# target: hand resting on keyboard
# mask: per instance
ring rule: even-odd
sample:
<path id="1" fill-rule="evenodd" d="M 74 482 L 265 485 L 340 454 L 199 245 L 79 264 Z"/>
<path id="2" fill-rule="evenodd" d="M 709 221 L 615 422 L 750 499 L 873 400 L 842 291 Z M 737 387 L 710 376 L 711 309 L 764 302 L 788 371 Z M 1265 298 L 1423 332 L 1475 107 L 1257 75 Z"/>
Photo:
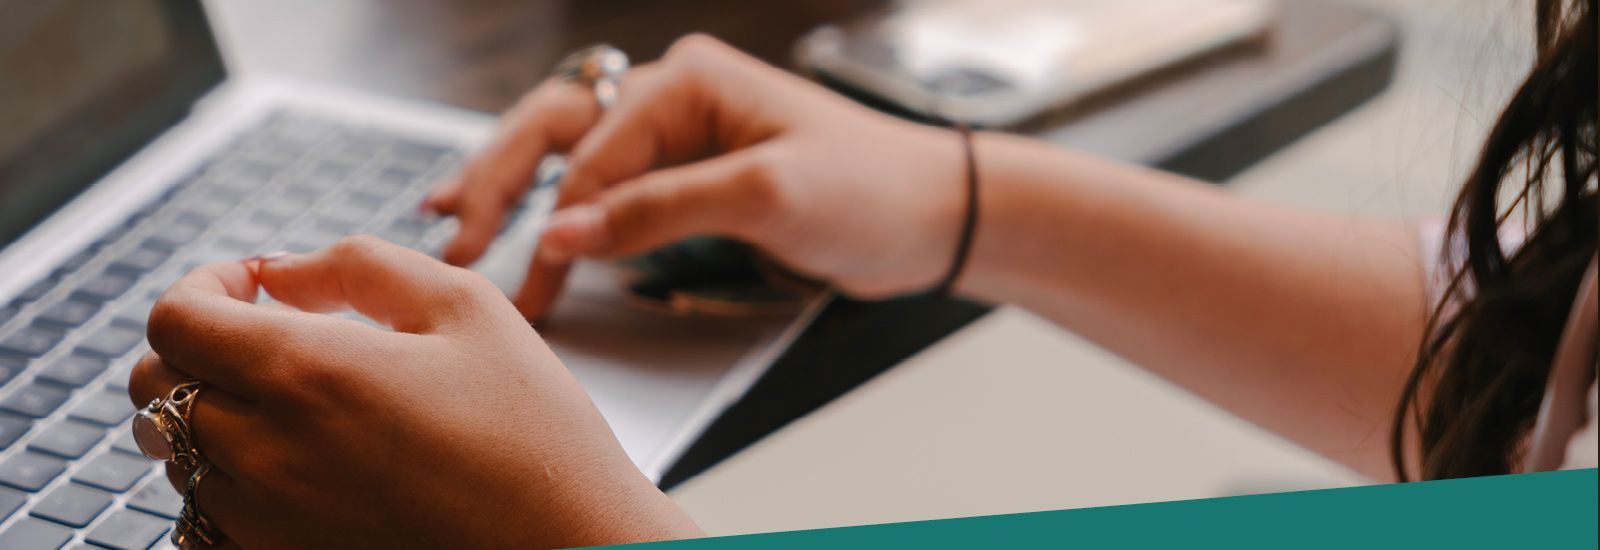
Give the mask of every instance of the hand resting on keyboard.
<path id="1" fill-rule="evenodd" d="M 350 237 L 322 251 L 205 265 L 183 277 L 158 299 L 148 323 L 151 352 L 135 366 L 129 386 L 134 403 L 144 404 L 190 378 L 205 382 L 192 413 L 194 439 L 214 468 L 199 488 L 199 507 L 224 535 L 244 547 L 409 547 L 414 545 L 468 547 L 566 547 L 695 536 L 699 528 L 635 468 L 583 390 L 509 301 L 484 277 L 373 237 Z M 351 309 L 394 328 L 392 332 L 321 312 Z M 261 289 L 290 307 L 254 303 Z M 169 477 L 181 484 L 189 474 L 169 464 Z"/>

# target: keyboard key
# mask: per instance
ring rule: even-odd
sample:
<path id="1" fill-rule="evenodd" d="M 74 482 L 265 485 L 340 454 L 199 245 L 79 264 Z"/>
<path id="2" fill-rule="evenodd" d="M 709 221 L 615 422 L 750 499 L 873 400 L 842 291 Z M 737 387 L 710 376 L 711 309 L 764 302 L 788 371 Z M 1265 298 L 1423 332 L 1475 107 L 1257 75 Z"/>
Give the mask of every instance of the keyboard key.
<path id="1" fill-rule="evenodd" d="M 316 159 L 307 170 L 307 175 L 312 178 L 330 182 L 339 182 L 348 178 L 359 167 L 360 163 L 340 157 Z"/>
<path id="2" fill-rule="evenodd" d="M 66 461 L 38 453 L 24 451 L 0 462 L 0 483 L 19 489 L 31 492 L 36 492 L 48 484 L 66 469 Z"/>
<path id="3" fill-rule="evenodd" d="M 175 520 L 178 516 L 182 506 L 182 499 L 166 478 L 161 476 L 156 476 L 144 483 L 142 487 L 131 495 L 127 501 L 128 507 Z"/>
<path id="4" fill-rule="evenodd" d="M 72 293 L 75 299 L 91 302 L 104 302 L 116 299 L 126 292 L 135 284 L 135 280 L 127 277 L 108 273 L 102 273 L 82 284 Z"/>
<path id="5" fill-rule="evenodd" d="M 270 227 L 279 228 L 285 227 L 289 222 L 304 213 L 306 204 L 281 196 L 267 196 L 254 203 L 253 209 L 249 219 L 253 221 Z"/>
<path id="6" fill-rule="evenodd" d="M 171 256 L 171 251 L 158 246 L 153 247 L 139 247 L 124 253 L 115 260 L 108 269 L 112 271 L 137 277 L 159 268 Z"/>
<path id="7" fill-rule="evenodd" d="M 250 157 L 236 158 L 225 170 L 226 176 L 218 179 L 241 180 L 254 183 L 258 185 L 266 183 L 282 171 L 285 166 L 306 151 L 306 145 L 271 140 L 270 138 L 259 143 Z"/>
<path id="8" fill-rule="evenodd" d="M 138 448 L 137 443 L 133 436 L 131 428 L 127 426 L 123 426 L 114 431 L 117 434 L 111 445 L 112 450 L 143 457 L 142 451 Z"/>
<path id="9" fill-rule="evenodd" d="M 395 244 L 406 247 L 412 247 L 416 245 L 420 242 L 422 235 L 413 233 L 393 231 L 389 229 L 383 229 L 376 232 L 375 235 L 382 239 Z"/>
<path id="10" fill-rule="evenodd" d="M 0 488 L 0 522 L 2 522 L 12 514 L 16 512 L 27 500 L 27 494 L 6 488 Z"/>
<path id="11" fill-rule="evenodd" d="M 141 457 L 134 457 L 121 453 L 103 452 L 93 458 L 75 473 L 72 479 L 79 483 L 118 493 L 125 492 L 152 470 L 152 461 Z"/>
<path id="12" fill-rule="evenodd" d="M 28 326 L 16 330 L 0 340 L 0 353 L 9 353 L 29 357 L 38 357 L 43 355 L 59 343 L 63 336 L 62 332 L 44 327 L 34 326 Z"/>
<path id="13" fill-rule="evenodd" d="M 248 248 L 256 248 L 265 244 L 280 232 L 275 225 L 260 223 L 251 219 L 230 225 L 223 233 L 223 238 L 237 243 L 241 243 Z"/>
<path id="14" fill-rule="evenodd" d="M 390 223 L 389 228 L 396 231 L 401 231 L 415 233 L 419 235 L 423 234 L 433 227 L 436 222 L 425 216 L 431 216 L 431 215 L 416 213 L 410 213 L 396 218 Z"/>
<path id="15" fill-rule="evenodd" d="M 70 459 L 80 458 L 103 439 L 106 431 L 103 427 L 93 426 L 74 421 L 62 419 L 55 421 L 42 429 L 29 441 L 28 448 L 34 450 Z"/>
<path id="16" fill-rule="evenodd" d="M 51 523 L 31 518 L 23 518 L 0 534 L 0 547 L 9 550 L 57 550 L 73 537 L 73 533 L 70 529 Z"/>
<path id="17" fill-rule="evenodd" d="M 324 213 L 314 220 L 315 228 L 327 234 L 341 236 L 354 233 L 365 221 L 365 219 L 353 219 L 346 213 Z"/>
<path id="18" fill-rule="evenodd" d="M 241 202 L 250 195 L 250 190 L 246 187 L 242 185 L 214 185 L 208 187 L 205 192 L 209 200 L 214 200 L 220 203 L 235 204 Z"/>
<path id="19" fill-rule="evenodd" d="M 244 257 L 257 252 L 261 245 L 255 244 L 229 236 L 225 235 L 218 238 L 218 240 L 212 245 L 220 250 L 226 250 L 231 257 Z"/>
<path id="20" fill-rule="evenodd" d="M 0 399 L 0 408 L 24 416 L 34 418 L 43 418 L 49 415 L 63 404 L 70 396 L 69 390 L 56 386 L 35 382 L 31 382 L 12 391 Z"/>
<path id="21" fill-rule="evenodd" d="M 84 386 L 107 369 L 110 363 L 105 359 L 75 353 L 60 357 L 51 362 L 39 371 L 38 378 L 75 388 Z"/>
<path id="22" fill-rule="evenodd" d="M 30 302 L 38 300 L 47 295 L 55 286 L 58 282 L 58 279 L 51 277 L 39 281 L 30 286 L 17 296 L 17 301 L 24 302 Z"/>
<path id="23" fill-rule="evenodd" d="M 126 394 L 105 391 L 93 393 L 74 407 L 69 413 L 69 417 L 83 421 L 108 427 L 116 426 L 133 415 L 134 409 Z"/>
<path id="24" fill-rule="evenodd" d="M 160 272 L 161 274 L 151 279 L 151 288 L 148 292 L 145 298 L 153 302 L 158 299 L 167 288 L 198 265 L 191 262 L 186 262 L 186 265 L 181 269 L 171 269 Z"/>
<path id="25" fill-rule="evenodd" d="M 112 315 L 113 323 L 142 331 L 145 330 L 150 312 L 156 299 L 150 298 L 141 298 L 126 303 L 118 308 Z"/>
<path id="26" fill-rule="evenodd" d="M 113 497 L 104 492 L 73 484 L 64 484 L 50 491 L 31 509 L 30 514 L 35 517 L 52 521 L 71 527 L 79 528 L 87 526 L 111 504 Z"/>
<path id="27" fill-rule="evenodd" d="M 93 544 L 119 550 L 144 550 L 155 544 L 166 534 L 171 522 L 166 519 L 133 510 L 124 509 L 114 512 L 87 534 L 86 540 Z"/>
<path id="28" fill-rule="evenodd" d="M 291 242 L 312 247 L 312 250 L 319 249 L 332 244 L 341 238 L 346 234 L 330 231 L 318 226 L 307 226 L 294 231 L 287 239 Z"/>
<path id="29" fill-rule="evenodd" d="M 344 196 L 347 197 L 346 201 L 356 207 L 368 211 L 375 212 L 378 210 L 391 199 L 391 195 L 356 188 L 352 188 L 344 192 Z"/>
<path id="30" fill-rule="evenodd" d="M 178 222 L 159 224 L 154 228 L 152 232 L 140 246 L 146 248 L 156 248 L 171 251 L 175 250 L 193 241 L 203 233 L 206 223 L 194 224 Z"/>
<path id="31" fill-rule="evenodd" d="M 454 151 L 451 148 L 435 144 L 406 139 L 395 139 L 390 145 L 391 154 L 396 158 L 430 165 Z"/>
<path id="32" fill-rule="evenodd" d="M 310 144 L 280 139 L 268 136 L 242 149 L 238 155 L 241 160 L 236 174 L 249 180 L 258 187 L 280 173 L 310 151 Z"/>
<path id="33" fill-rule="evenodd" d="M 0 449 L 8 448 L 14 443 L 31 428 L 32 422 L 27 419 L 5 414 L 0 414 Z"/>
<path id="34" fill-rule="evenodd" d="M 57 267 L 56 273 L 61 274 L 66 274 L 74 272 L 86 265 L 94 258 L 96 252 L 92 248 L 80 251 Z"/>
<path id="35" fill-rule="evenodd" d="M 14 305 L 7 305 L 5 306 L 0 306 L 0 325 L 4 324 L 16 316 L 16 314 L 20 312 L 20 308 Z"/>
<path id="36" fill-rule="evenodd" d="M 384 144 L 381 136 L 365 135 L 347 135 L 340 139 L 328 149 L 330 154 L 349 159 L 365 160 L 376 156 Z"/>
<path id="37" fill-rule="evenodd" d="M 4 385 L 17 376 L 28 364 L 29 360 L 23 358 L 10 356 L 0 355 L 0 386 Z"/>
<path id="38" fill-rule="evenodd" d="M 111 390 L 118 393 L 126 393 L 128 389 L 132 368 L 136 365 L 135 361 L 124 361 L 119 363 L 113 372 L 107 376 L 104 385 Z"/>
<path id="39" fill-rule="evenodd" d="M 99 357 L 114 358 L 122 356 L 145 340 L 145 336 L 143 331 L 113 324 L 103 326 L 93 332 L 76 348 L 76 352 Z"/>
<path id="40" fill-rule="evenodd" d="M 392 166 L 386 166 L 371 177 L 370 183 L 392 191 L 408 187 L 417 181 L 421 176 L 421 172 L 410 167 Z"/>
<path id="41" fill-rule="evenodd" d="M 233 208 L 235 202 L 212 197 L 204 197 L 183 206 L 177 216 L 178 221 L 197 226 L 210 226 L 227 215 Z"/>
<path id="42" fill-rule="evenodd" d="M 318 243 L 295 239 L 284 242 L 280 248 L 284 251 L 296 254 L 303 254 L 313 252 L 320 249 L 325 245 Z"/>
<path id="43" fill-rule="evenodd" d="M 318 185 L 307 182 L 298 182 L 286 186 L 281 189 L 280 196 L 284 199 L 303 207 L 311 205 L 321 198 L 331 184 Z"/>
<path id="44" fill-rule="evenodd" d="M 68 328 L 74 328 L 87 322 L 99 311 L 100 307 L 98 303 L 89 303 L 73 300 L 58 300 L 47 307 L 36 318 L 36 322 L 42 322 Z"/>

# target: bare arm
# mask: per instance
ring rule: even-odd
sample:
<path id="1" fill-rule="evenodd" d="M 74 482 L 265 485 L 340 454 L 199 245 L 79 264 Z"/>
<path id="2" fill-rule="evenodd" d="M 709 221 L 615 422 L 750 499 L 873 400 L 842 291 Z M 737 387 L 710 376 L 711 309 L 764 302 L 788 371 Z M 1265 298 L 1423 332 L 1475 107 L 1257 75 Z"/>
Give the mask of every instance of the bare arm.
<path id="1" fill-rule="evenodd" d="M 1259 203 L 1184 178 L 1061 150 L 1038 142 L 986 132 L 977 139 L 983 210 L 971 265 L 959 289 L 989 300 L 1022 304 L 1269 429 L 1374 476 L 1389 477 L 1383 459 L 1389 415 L 1421 331 L 1424 283 L 1413 241 L 1404 227 L 1352 221 Z M 572 107 L 593 105 L 586 89 L 555 83 L 536 89 L 514 112 L 504 138 L 458 180 L 436 192 L 429 205 L 462 218 L 463 228 L 446 256 L 456 263 L 470 262 L 489 244 L 506 208 L 530 178 L 533 161 L 546 151 L 570 152 L 572 163 L 561 201 L 516 303 L 530 319 L 545 312 L 572 258 L 626 256 L 697 234 L 725 234 L 754 244 L 790 268 L 829 282 L 854 297 L 876 298 L 926 290 L 942 278 L 955 247 L 964 204 L 963 159 L 956 133 L 887 118 L 701 36 L 680 43 L 661 61 L 635 70 L 623 84 L 630 91 L 606 116 Z"/>
<path id="2" fill-rule="evenodd" d="M 1424 279 L 1415 240 L 1406 226 L 1353 220 L 1254 201 L 1199 182 L 1058 149 L 1018 138 L 984 135 L 977 141 L 983 208 L 971 265 L 959 289 L 988 300 L 1023 304 L 1120 355 L 1264 427 L 1380 480 L 1394 477 L 1386 457 L 1389 422 L 1421 336 L 1425 310 Z"/>

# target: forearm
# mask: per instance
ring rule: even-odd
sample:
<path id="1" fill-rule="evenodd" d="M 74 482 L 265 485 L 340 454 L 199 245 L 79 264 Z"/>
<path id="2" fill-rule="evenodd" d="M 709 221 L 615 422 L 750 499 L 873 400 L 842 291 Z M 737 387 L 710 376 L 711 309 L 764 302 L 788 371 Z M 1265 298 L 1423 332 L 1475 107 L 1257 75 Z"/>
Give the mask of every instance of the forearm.
<path id="1" fill-rule="evenodd" d="M 1361 471 L 1384 479 L 1391 475 L 1385 459 L 1388 423 L 1421 334 L 1425 307 L 1423 277 L 1414 240 L 1401 225 L 1353 221 L 1251 201 L 1201 183 L 1004 136 L 984 135 L 978 143 L 982 211 L 971 263 L 959 290 L 985 299 L 1021 304 L 1235 413 Z"/>

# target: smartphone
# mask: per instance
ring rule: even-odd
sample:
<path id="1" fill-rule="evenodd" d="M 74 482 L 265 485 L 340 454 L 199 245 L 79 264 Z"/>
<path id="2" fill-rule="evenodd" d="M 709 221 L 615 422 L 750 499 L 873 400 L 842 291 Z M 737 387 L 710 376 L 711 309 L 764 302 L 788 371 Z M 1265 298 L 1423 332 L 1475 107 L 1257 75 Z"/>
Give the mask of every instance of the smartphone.
<path id="1" fill-rule="evenodd" d="M 1277 12 L 1270 0 L 907 0 L 848 24 L 823 26 L 805 35 L 796 46 L 797 63 L 827 82 L 882 100 L 915 114 L 982 127 L 1009 127 L 1129 80 L 1233 44 L 1266 37 Z"/>

